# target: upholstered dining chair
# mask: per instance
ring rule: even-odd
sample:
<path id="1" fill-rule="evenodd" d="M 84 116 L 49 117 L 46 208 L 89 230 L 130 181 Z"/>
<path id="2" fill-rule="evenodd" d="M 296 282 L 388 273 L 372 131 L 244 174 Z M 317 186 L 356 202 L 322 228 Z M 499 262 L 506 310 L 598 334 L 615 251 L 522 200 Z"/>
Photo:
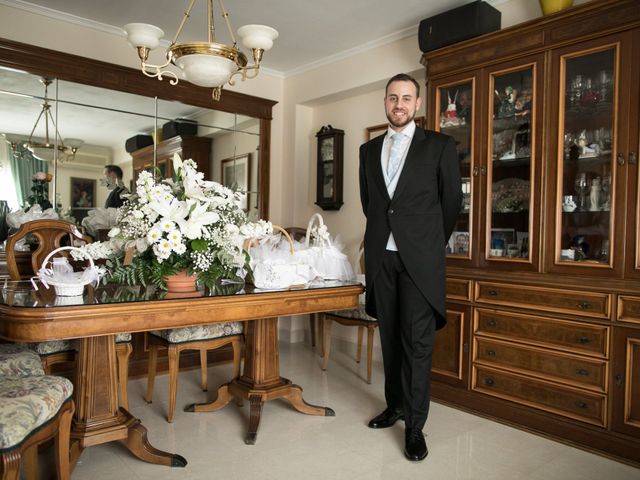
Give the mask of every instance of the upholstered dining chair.
<path id="1" fill-rule="evenodd" d="M 69 452 L 71 423 L 74 410 L 74 403 L 72 399 L 73 385 L 67 378 L 47 375 L 35 375 L 33 376 L 0 376 L 0 480 L 18 480 L 20 476 L 20 467 L 23 462 L 26 480 L 37 480 L 37 445 L 54 438 L 55 447 L 55 458 L 57 479 L 66 480 L 70 478 Z"/>
<path id="2" fill-rule="evenodd" d="M 5 248 L 8 274 L 12 280 L 26 279 L 36 274 L 46 257 L 54 250 L 64 245 L 75 246 L 91 243 L 92 237 L 82 234 L 76 225 L 66 221 L 45 219 L 47 220 L 36 220 L 24 223 L 16 232 L 8 237 Z M 52 366 L 57 364 L 75 361 L 76 348 L 73 340 L 52 340 L 28 345 L 40 355 L 46 373 L 51 373 Z M 130 332 L 116 336 L 116 351 L 119 371 L 120 397 L 120 402 L 123 407 L 128 409 L 128 398 L 127 379 L 129 357 L 132 351 Z M 38 246 L 31 256 L 31 268 L 21 269 L 21 265 L 17 260 L 15 247 L 19 240 L 26 238 L 30 234 L 38 240 Z"/>
<path id="3" fill-rule="evenodd" d="M 317 339 L 317 332 L 318 328 L 322 328 L 319 318 L 318 314 L 309 314 L 310 330 L 311 343 L 312 347 L 316 347 Z M 307 232 L 306 228 L 296 227 L 288 227 L 284 229 L 290 236 L 293 240 L 300 241 L 304 241 L 306 236 Z M 323 350 L 321 345 L 320 351 L 322 355 Z"/>
<path id="4" fill-rule="evenodd" d="M 332 322 L 347 326 L 354 326 L 358 327 L 358 336 L 357 345 L 356 362 L 360 363 L 362 350 L 363 336 L 364 330 L 367 329 L 367 383 L 371 384 L 372 370 L 372 361 L 374 334 L 378 324 L 376 319 L 368 315 L 365 311 L 364 297 L 362 293 L 358 307 L 352 309 L 328 312 L 319 314 L 321 323 L 323 330 L 323 349 L 322 370 L 326 370 L 327 368 L 331 345 L 331 330 Z M 361 244 L 357 261 L 357 266 L 356 271 L 364 272 L 364 254 L 363 245 Z"/>
<path id="5" fill-rule="evenodd" d="M 168 349 L 169 383 L 169 402 L 167 416 L 167 422 L 173 422 L 176 404 L 180 353 L 185 350 L 200 350 L 201 386 L 203 391 L 207 391 L 207 352 L 231 344 L 233 351 L 233 379 L 240 375 L 240 367 L 243 332 L 242 322 L 226 322 L 190 327 L 153 331 L 145 333 L 145 339 L 149 350 L 148 375 L 146 402 L 151 404 L 152 400 L 157 364 L 158 349 L 163 348 Z"/>

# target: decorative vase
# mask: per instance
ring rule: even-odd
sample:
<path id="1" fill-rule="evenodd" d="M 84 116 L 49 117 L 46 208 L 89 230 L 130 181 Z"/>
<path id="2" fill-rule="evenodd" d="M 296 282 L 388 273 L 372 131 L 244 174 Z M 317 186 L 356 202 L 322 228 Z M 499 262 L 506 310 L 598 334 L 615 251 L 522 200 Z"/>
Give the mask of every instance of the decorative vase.
<path id="1" fill-rule="evenodd" d="M 167 291 L 171 293 L 185 293 L 197 291 L 196 283 L 198 278 L 197 275 L 189 275 L 186 270 L 181 270 L 175 274 L 165 277 L 165 282 L 167 287 Z"/>
<path id="2" fill-rule="evenodd" d="M 573 0 L 539 0 L 540 5 L 544 16 L 549 15 L 570 7 L 573 5 Z"/>

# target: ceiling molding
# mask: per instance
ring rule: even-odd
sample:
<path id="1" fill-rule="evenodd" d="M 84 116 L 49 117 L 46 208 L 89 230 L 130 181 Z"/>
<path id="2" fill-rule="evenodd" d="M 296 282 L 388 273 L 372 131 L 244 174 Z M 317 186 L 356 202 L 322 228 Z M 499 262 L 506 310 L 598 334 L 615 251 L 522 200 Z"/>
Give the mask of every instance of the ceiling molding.
<path id="1" fill-rule="evenodd" d="M 284 73 L 284 77 L 286 78 L 301 74 L 328 64 L 336 62 L 371 50 L 408 37 L 418 34 L 418 30 L 419 24 L 365 43 L 360 45 L 329 56 L 324 58 L 301 66 L 288 71 Z"/>
<path id="2" fill-rule="evenodd" d="M 44 16 L 53 19 L 73 24 L 111 34 L 124 37 L 125 33 L 121 28 L 73 15 L 63 12 L 38 5 L 32 4 L 23 0 L 0 0 L 0 5 L 3 5 L 23 10 L 33 14 Z"/>

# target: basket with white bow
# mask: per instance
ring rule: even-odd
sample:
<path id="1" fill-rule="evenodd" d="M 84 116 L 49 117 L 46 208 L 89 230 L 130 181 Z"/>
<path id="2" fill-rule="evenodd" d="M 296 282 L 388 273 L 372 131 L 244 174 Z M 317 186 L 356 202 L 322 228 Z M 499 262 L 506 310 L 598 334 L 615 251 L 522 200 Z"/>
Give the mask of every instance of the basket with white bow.
<path id="1" fill-rule="evenodd" d="M 35 289 L 39 290 L 35 280 L 39 280 L 45 288 L 54 287 L 57 296 L 73 297 L 82 295 L 84 291 L 84 287 L 89 284 L 97 285 L 102 275 L 101 270 L 95 266 L 93 259 L 83 250 L 76 247 L 66 246 L 55 249 L 46 256 L 41 267 L 38 271 L 36 276 L 31 278 L 31 282 Z M 78 256 L 88 258 L 90 266 L 81 271 L 74 271 L 72 267 L 65 256 L 53 256 L 57 253 L 63 251 L 75 251 Z"/>
<path id="2" fill-rule="evenodd" d="M 250 267 L 252 272 L 253 284 L 259 289 L 282 289 L 303 287 L 319 276 L 313 267 L 302 259 L 294 250 L 293 241 L 287 232 L 281 227 L 273 225 L 273 229 L 279 231 L 287 241 L 286 245 L 280 242 L 281 236 L 267 238 L 260 241 L 249 241 L 245 248 L 250 253 Z"/>

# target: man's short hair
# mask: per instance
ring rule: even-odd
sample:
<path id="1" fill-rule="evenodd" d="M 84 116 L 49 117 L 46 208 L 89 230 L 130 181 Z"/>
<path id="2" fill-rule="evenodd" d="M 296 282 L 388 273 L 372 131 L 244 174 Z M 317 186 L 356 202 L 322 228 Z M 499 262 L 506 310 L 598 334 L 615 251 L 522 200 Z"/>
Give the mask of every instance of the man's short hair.
<path id="1" fill-rule="evenodd" d="M 106 173 L 114 173 L 118 179 L 122 179 L 123 177 L 123 171 L 119 166 L 115 165 L 107 165 L 103 168 L 108 172 Z"/>
<path id="2" fill-rule="evenodd" d="M 385 97 L 389 86 L 392 82 L 399 81 L 410 81 L 415 85 L 416 89 L 416 98 L 420 96 L 420 86 L 418 82 L 411 76 L 404 73 L 400 73 L 393 76 L 387 83 L 385 89 Z"/>

